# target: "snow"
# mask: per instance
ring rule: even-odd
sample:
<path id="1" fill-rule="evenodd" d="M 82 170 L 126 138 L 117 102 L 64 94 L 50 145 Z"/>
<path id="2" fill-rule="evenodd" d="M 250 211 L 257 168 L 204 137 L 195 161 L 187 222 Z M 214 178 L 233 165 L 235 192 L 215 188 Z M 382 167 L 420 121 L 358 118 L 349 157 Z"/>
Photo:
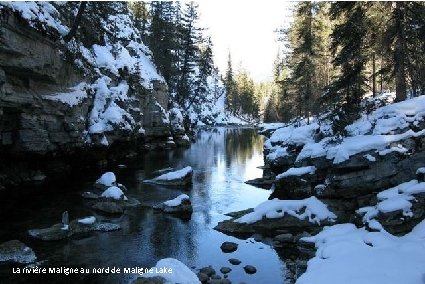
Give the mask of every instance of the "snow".
<path id="1" fill-rule="evenodd" d="M 377 159 L 373 156 L 369 154 L 367 154 L 363 156 L 367 159 L 367 160 L 371 162 L 375 162 L 376 160 Z"/>
<path id="2" fill-rule="evenodd" d="M 2 0 L 1 5 L 8 7 L 14 10 L 19 12 L 22 17 L 27 20 L 32 27 L 36 28 L 38 27 L 37 23 L 40 23 L 44 30 L 48 27 L 52 28 L 58 31 L 62 36 L 67 34 L 69 32 L 69 28 L 63 25 L 57 18 L 58 12 L 52 4 L 48 2 L 22 2 L 12 1 L 8 2 Z"/>
<path id="3" fill-rule="evenodd" d="M 414 132 L 412 125 L 416 125 L 425 119 L 425 96 L 420 96 L 399 103 L 395 103 L 380 107 L 371 113 L 365 113 L 356 121 L 346 127 L 348 136 L 343 138 L 331 136 L 331 125 L 329 121 L 324 120 L 319 123 L 317 119 L 308 124 L 304 121 L 293 123 L 285 124 L 281 127 L 276 129 L 269 139 L 265 141 L 265 149 L 269 152 L 265 159 L 269 162 L 289 155 L 288 146 L 294 145 L 302 148 L 295 160 L 300 161 L 310 158 L 326 157 L 327 159 L 332 160 L 334 164 L 342 163 L 354 155 L 362 152 L 375 151 L 380 155 L 386 155 L 393 152 L 397 152 L 403 154 L 408 154 L 408 150 L 402 145 L 395 145 L 399 142 L 406 139 L 425 136 L 425 130 Z M 318 138 L 315 134 L 320 132 L 328 136 L 316 141 L 314 140 Z M 372 162 L 377 160 L 370 154 L 366 154 L 365 158 Z M 390 95 L 386 94 L 378 100 L 385 99 Z M 280 126 L 278 125 L 271 125 L 270 130 Z"/>
<path id="4" fill-rule="evenodd" d="M 419 182 L 416 180 L 409 181 L 383 191 L 377 194 L 378 202 L 376 206 L 370 206 L 361 208 L 356 211 L 360 214 L 363 214 L 363 221 L 366 223 L 370 223 L 370 221 L 377 217 L 380 212 L 384 213 L 388 213 L 397 211 L 401 210 L 403 215 L 407 217 L 412 217 L 413 213 L 411 210 L 412 204 L 415 200 L 414 194 L 422 193 L 425 192 L 425 182 Z"/>
<path id="5" fill-rule="evenodd" d="M 286 214 L 297 218 L 304 221 L 307 217 L 309 222 L 319 224 L 324 220 L 334 221 L 337 216 L 326 208 L 328 207 L 315 197 L 310 197 L 302 200 L 277 200 L 279 199 L 268 200 L 258 205 L 251 214 L 249 213 L 235 220 L 235 222 L 252 224 L 263 219 L 263 217 L 271 219 L 278 218 L 282 218 Z"/>
<path id="6" fill-rule="evenodd" d="M 421 221 L 408 235 L 400 237 L 394 236 L 384 231 L 376 232 L 369 232 L 363 228 L 357 228 L 352 224 L 340 224 L 325 228 L 322 232 L 313 237 L 303 238 L 303 240 L 315 243 L 317 250 L 314 258 L 309 261 L 306 272 L 297 280 L 296 284 L 310 284 L 317 283 L 338 284 L 342 283 L 365 284 L 385 283 L 390 284 L 406 283 L 413 284 L 423 284 L 425 253 L 424 239 L 425 235 L 425 221 Z"/>
<path id="7" fill-rule="evenodd" d="M 272 145 L 277 143 L 281 144 L 294 145 L 305 145 L 306 143 L 313 142 L 313 134 L 319 127 L 318 123 L 313 123 L 297 127 L 293 125 L 277 129 L 272 135 L 269 139 Z"/>
<path id="8" fill-rule="evenodd" d="M 87 98 L 87 87 L 88 87 L 87 83 L 83 82 L 80 83 L 76 85 L 77 86 L 72 87 L 70 92 L 59 93 L 51 95 L 46 95 L 42 97 L 49 100 L 63 102 L 61 103 L 66 104 L 72 107 L 73 106 L 80 104 L 83 100 L 83 99 Z"/>
<path id="9" fill-rule="evenodd" d="M 160 181 L 167 181 L 181 179 L 193 172 L 193 171 L 192 167 L 188 166 L 179 170 L 163 174 L 153 179 L 153 180 Z"/>
<path id="10" fill-rule="evenodd" d="M 107 172 L 103 174 L 102 175 L 96 182 L 97 184 L 101 184 L 109 187 L 115 185 L 116 181 L 116 177 L 114 173 L 112 172 Z"/>
<path id="11" fill-rule="evenodd" d="M 111 80 L 108 76 L 103 76 L 96 81 L 93 85 L 93 87 L 96 91 L 93 108 L 92 109 L 89 116 L 89 123 L 90 125 L 88 131 L 91 134 L 100 134 L 113 130 L 114 126 L 118 126 L 122 129 L 131 130 L 136 126 L 136 122 L 129 112 L 120 107 L 116 102 L 124 102 L 131 99 L 127 95 L 129 87 L 126 81 L 122 81 L 116 86 L 110 86 Z"/>
<path id="12" fill-rule="evenodd" d="M 416 172 L 416 174 L 425 174 L 425 167 L 420 167 L 422 168 L 418 168 Z"/>
<path id="13" fill-rule="evenodd" d="M 78 223 L 86 225 L 90 225 L 95 223 L 96 222 L 96 218 L 93 216 L 89 216 L 91 217 L 81 218 L 83 219 L 78 219 Z"/>
<path id="14" fill-rule="evenodd" d="M 164 278 L 167 284 L 184 283 L 190 283 L 192 284 L 201 283 L 195 273 L 191 271 L 188 267 L 178 260 L 171 258 L 166 258 L 158 261 L 155 266 L 154 273 L 147 273 L 143 274 L 143 277 L 147 278 L 159 276 Z M 157 270 L 164 269 L 171 269 L 171 273 L 161 273 Z"/>
<path id="15" fill-rule="evenodd" d="M 124 194 L 121 189 L 115 186 L 112 186 L 107 189 L 101 194 L 101 197 L 110 198 L 117 200 L 122 200 L 120 199 L 128 200 L 126 196 Z"/>
<path id="16" fill-rule="evenodd" d="M 295 168 L 291 168 L 286 171 L 283 173 L 276 176 L 276 180 L 277 180 L 290 176 L 299 176 L 307 174 L 314 174 L 316 170 L 316 167 L 314 166 L 307 166 L 305 167 Z"/>
<path id="17" fill-rule="evenodd" d="M 175 207 L 181 205 L 182 201 L 184 200 L 188 200 L 189 198 L 189 196 L 185 194 L 182 194 L 171 200 L 165 201 L 163 204 L 170 207 Z"/>
<path id="18" fill-rule="evenodd" d="M 351 137 L 346 137 L 340 144 L 334 145 L 331 147 L 327 146 L 322 142 L 310 144 L 303 148 L 297 158 L 297 161 L 312 157 L 317 157 L 326 155 L 326 158 L 332 160 L 334 164 L 338 164 L 347 160 L 353 155 L 363 152 L 372 150 L 383 151 L 389 144 L 394 143 L 407 138 L 425 136 L 425 129 L 415 133 L 413 130 L 409 130 L 401 134 L 389 135 L 359 135 Z M 395 151 L 402 151 L 404 150 L 391 149 L 390 152 Z M 381 152 L 384 154 L 387 152 Z"/>
<path id="19" fill-rule="evenodd" d="M 281 128 L 285 127 L 287 125 L 284 123 L 263 123 L 258 126 L 260 130 L 259 129 L 259 133 L 273 132 L 278 129 Z"/>

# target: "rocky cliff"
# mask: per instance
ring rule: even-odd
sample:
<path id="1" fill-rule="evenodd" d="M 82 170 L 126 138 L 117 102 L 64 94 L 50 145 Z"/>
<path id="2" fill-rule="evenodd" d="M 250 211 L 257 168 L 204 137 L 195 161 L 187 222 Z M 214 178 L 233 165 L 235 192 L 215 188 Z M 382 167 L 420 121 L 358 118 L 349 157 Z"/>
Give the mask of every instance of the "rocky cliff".
<path id="1" fill-rule="evenodd" d="M 77 34 L 70 40 L 64 40 L 77 15 L 79 3 L 75 2 L 52 3 L 46 2 L 5 2 L 0 5 L 1 20 L 0 29 L 0 154 L 2 158 L 0 173 L 0 188 L 33 180 L 42 180 L 47 176 L 60 172 L 70 167 L 73 162 L 96 162 L 113 157 L 118 158 L 139 150 L 174 146 L 167 109 L 168 95 L 167 86 L 150 59 L 151 53 L 142 40 L 124 3 L 88 3 L 84 13 Z"/>

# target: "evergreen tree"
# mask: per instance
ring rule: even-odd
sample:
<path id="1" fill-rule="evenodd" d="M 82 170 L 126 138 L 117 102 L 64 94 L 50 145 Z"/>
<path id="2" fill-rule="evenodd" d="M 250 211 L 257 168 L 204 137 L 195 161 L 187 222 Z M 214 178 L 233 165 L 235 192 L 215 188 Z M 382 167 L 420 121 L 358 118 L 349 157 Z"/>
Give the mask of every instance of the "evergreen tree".
<path id="1" fill-rule="evenodd" d="M 195 66 L 199 59 L 199 49 L 198 45 L 200 44 L 202 39 L 200 33 L 201 29 L 196 26 L 199 17 L 197 9 L 199 5 L 193 2 L 189 2 L 185 4 L 185 10 L 182 16 L 181 22 L 182 22 L 181 28 L 182 32 L 181 37 L 182 43 L 182 59 L 179 82 L 177 88 L 177 102 L 182 106 L 184 106 L 184 102 L 193 95 L 191 91 L 193 84 L 193 75 Z"/>
<path id="2" fill-rule="evenodd" d="M 226 109 L 232 113 L 235 113 L 236 107 L 237 102 L 236 85 L 234 77 L 232 64 L 231 55 L 230 51 L 229 50 L 228 57 L 227 68 L 224 80 L 224 83 L 226 91 L 226 97 L 225 101 Z"/>
<path id="3" fill-rule="evenodd" d="M 330 86 L 328 96 L 332 94 L 336 106 L 334 129 L 337 132 L 342 133 L 347 125 L 357 118 L 360 112 L 360 103 L 363 95 L 365 94 L 366 78 L 364 73 L 367 60 L 368 41 L 367 34 L 368 36 L 369 23 L 366 14 L 366 8 L 368 4 L 363 2 L 333 2 L 331 8 L 331 13 L 332 19 L 341 21 L 335 27 L 332 36 L 332 51 L 336 56 L 334 59 L 334 65 L 340 68 L 340 74 Z"/>

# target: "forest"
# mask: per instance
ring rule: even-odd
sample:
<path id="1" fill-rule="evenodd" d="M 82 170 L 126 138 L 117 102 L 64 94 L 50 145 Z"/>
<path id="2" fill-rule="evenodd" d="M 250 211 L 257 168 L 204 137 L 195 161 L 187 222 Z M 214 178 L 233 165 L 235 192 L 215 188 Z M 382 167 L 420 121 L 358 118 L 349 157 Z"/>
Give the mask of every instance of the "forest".
<path id="1" fill-rule="evenodd" d="M 423 59 L 425 55 L 425 4 L 421 2 L 312 2 L 306 1 L 296 3 L 293 9 L 293 21 L 288 28 L 276 28 L 276 36 L 281 42 L 281 47 L 277 54 L 273 67 L 273 79 L 269 82 L 254 82 L 249 73 L 240 65 L 236 71 L 233 65 L 230 50 L 226 72 L 220 76 L 225 86 L 225 102 L 227 111 L 238 116 L 248 115 L 255 119 L 262 119 L 266 122 L 280 121 L 287 122 L 295 118 L 307 118 L 327 112 L 331 116 L 339 118 L 338 128 L 342 129 L 357 118 L 360 112 L 362 96 L 371 91 L 373 95 L 387 91 L 396 90 L 398 102 L 409 96 L 423 95 L 425 91 L 424 81 L 425 69 Z M 134 2 L 130 3 L 142 35 L 146 36 L 148 45 L 153 52 L 155 64 L 163 75 L 177 103 L 185 110 L 195 102 L 201 103 L 207 92 L 207 77 L 217 71 L 214 66 L 213 57 L 213 44 L 209 37 L 204 36 L 202 27 L 198 26 L 199 15 L 197 11 L 198 5 L 193 2 L 182 3 L 178 2 L 154 1 L 149 3 L 145 2 Z"/>

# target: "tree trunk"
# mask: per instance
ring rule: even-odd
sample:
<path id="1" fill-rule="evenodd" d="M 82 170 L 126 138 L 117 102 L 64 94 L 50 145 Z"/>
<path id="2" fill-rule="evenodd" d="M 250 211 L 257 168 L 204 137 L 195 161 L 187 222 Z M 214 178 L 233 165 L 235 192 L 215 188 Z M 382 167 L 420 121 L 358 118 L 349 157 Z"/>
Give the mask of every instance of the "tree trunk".
<path id="1" fill-rule="evenodd" d="M 402 6 L 405 3 L 400 2 L 396 2 L 395 12 L 394 10 L 395 16 L 396 25 L 397 33 L 395 43 L 394 59 L 395 67 L 395 72 L 396 94 L 396 101 L 402 101 L 406 99 L 406 88 L 405 67 L 405 63 L 406 53 L 405 49 L 404 24 L 404 12 Z"/>
<path id="2" fill-rule="evenodd" d="M 67 42 L 71 40 L 75 35 L 80 24 L 87 2 L 85 1 L 81 1 L 80 4 L 76 17 L 72 26 L 71 29 L 68 34 L 63 37 L 64 41 Z"/>

